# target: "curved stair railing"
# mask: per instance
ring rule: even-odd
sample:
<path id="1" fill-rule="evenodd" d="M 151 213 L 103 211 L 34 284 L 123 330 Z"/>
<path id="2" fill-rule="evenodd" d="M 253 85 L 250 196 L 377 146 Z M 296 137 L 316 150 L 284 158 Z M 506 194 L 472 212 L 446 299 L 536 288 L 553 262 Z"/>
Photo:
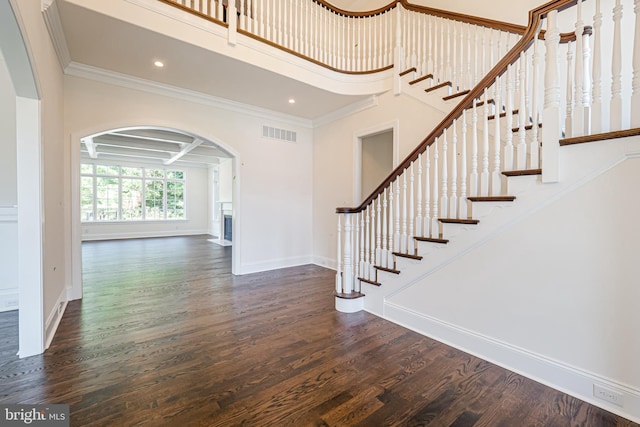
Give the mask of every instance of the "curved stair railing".
<path id="1" fill-rule="evenodd" d="M 474 218 L 474 206 L 488 202 L 510 203 L 516 198 L 506 192 L 505 176 L 540 174 L 543 182 L 557 182 L 559 175 L 559 146 L 591 140 L 613 138 L 640 134 L 640 129 L 620 130 L 640 126 L 640 1 L 635 0 L 635 20 L 628 16 L 627 34 L 634 33 L 635 37 L 622 38 L 622 8 L 619 0 L 611 12 L 613 25 L 609 29 L 604 26 L 600 1 L 554 0 L 531 11 L 526 32 L 489 72 L 459 101 L 433 130 L 359 206 L 338 208 L 336 291 L 336 307 L 339 311 L 352 312 L 363 308 L 363 286 L 380 286 L 385 274 L 399 275 L 396 258 L 423 259 L 418 250 L 418 242 L 437 245 L 448 244 L 447 235 L 451 227 L 476 227 L 480 220 Z M 610 101 L 603 90 L 606 66 L 605 52 L 611 55 L 611 90 Z M 584 25 L 586 6 L 593 12 L 594 25 Z M 633 63 L 623 61 L 622 50 L 633 51 Z M 561 34 L 559 25 L 572 27 L 573 31 Z M 630 88 L 625 98 L 622 88 L 626 85 Z M 623 39 L 632 44 L 623 48 Z"/>

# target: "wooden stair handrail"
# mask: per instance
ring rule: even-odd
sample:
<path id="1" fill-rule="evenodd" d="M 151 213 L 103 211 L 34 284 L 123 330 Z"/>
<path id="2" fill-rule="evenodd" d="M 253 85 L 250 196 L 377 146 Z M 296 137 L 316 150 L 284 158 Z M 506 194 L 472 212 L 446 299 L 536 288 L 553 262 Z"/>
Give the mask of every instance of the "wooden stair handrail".
<path id="1" fill-rule="evenodd" d="M 336 7 L 326 0 L 312 0 L 316 3 L 330 10 L 335 13 L 343 16 L 358 17 L 369 17 L 390 11 L 396 7 L 399 2 L 405 9 L 420 13 L 433 15 L 447 19 L 458 21 L 518 34 L 524 34 L 527 28 L 526 26 L 495 20 L 434 8 L 413 4 L 406 0 L 395 0 L 386 5 L 374 10 L 357 12 L 349 11 Z"/>
<path id="2" fill-rule="evenodd" d="M 374 200 L 398 177 L 415 161 L 422 152 L 435 141 L 436 137 L 442 135 L 445 129 L 452 125 L 453 121 L 462 115 L 465 109 L 471 106 L 474 100 L 480 97 L 485 89 L 490 87 L 494 82 L 496 78 L 500 76 L 506 71 L 507 67 L 518 60 L 521 52 L 525 51 L 531 44 L 541 25 L 542 19 L 550 12 L 556 10 L 560 11 L 577 4 L 577 0 L 551 0 L 551 1 L 529 12 L 529 23 L 523 36 L 512 48 L 476 85 L 445 117 L 429 134 L 391 173 L 358 207 L 340 207 L 336 209 L 336 213 L 358 213 L 364 210 Z"/>

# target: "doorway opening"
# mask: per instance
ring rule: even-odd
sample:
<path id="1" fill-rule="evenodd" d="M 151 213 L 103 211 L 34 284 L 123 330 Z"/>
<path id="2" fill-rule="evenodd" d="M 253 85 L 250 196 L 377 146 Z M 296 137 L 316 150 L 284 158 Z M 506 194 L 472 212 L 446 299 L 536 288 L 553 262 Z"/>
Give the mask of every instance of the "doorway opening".
<path id="1" fill-rule="evenodd" d="M 355 188 L 354 201 L 358 204 L 368 197 L 393 170 L 396 166 L 398 162 L 398 126 L 397 122 L 392 122 L 374 128 L 361 131 L 356 135 L 355 152 L 356 163 L 354 180 L 356 184 Z"/>

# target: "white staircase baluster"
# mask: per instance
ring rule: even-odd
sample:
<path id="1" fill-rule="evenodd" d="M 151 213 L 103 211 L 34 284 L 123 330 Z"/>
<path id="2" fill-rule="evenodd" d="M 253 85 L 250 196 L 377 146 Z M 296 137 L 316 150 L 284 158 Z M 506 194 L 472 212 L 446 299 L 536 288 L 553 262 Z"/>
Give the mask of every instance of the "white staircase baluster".
<path id="1" fill-rule="evenodd" d="M 474 77 L 472 71 L 472 28 L 474 27 L 469 24 L 467 27 L 466 36 L 467 34 L 466 49 L 467 56 L 466 63 L 467 68 L 466 79 L 467 82 L 466 87 L 471 88 L 475 86 L 475 82 Z"/>
<path id="2" fill-rule="evenodd" d="M 567 68 L 566 91 L 566 102 L 565 125 L 565 137 L 569 138 L 573 136 L 573 83 L 572 78 L 573 74 L 572 71 L 574 67 L 573 62 L 573 58 L 572 41 L 567 42 Z"/>
<path id="3" fill-rule="evenodd" d="M 520 52 L 519 71 L 519 110 L 518 117 L 519 121 L 518 136 L 518 143 L 516 147 L 517 167 L 518 170 L 526 169 L 526 158 L 527 154 L 526 135 L 526 124 L 527 120 L 526 101 L 526 57 L 524 52 Z"/>
<path id="4" fill-rule="evenodd" d="M 506 131 L 506 138 L 504 153 L 504 170 L 511 171 L 514 167 L 514 157 L 513 134 L 512 130 L 513 126 L 513 108 L 514 86 L 515 88 L 513 65 L 511 64 L 507 67 L 506 78 L 506 109 L 505 113 Z"/>
<path id="5" fill-rule="evenodd" d="M 384 193 L 382 211 L 383 218 L 382 219 L 382 241 L 383 251 L 382 249 L 383 258 L 380 265 L 383 267 L 388 267 L 388 259 L 391 252 L 391 240 L 389 234 L 391 228 L 389 224 L 388 213 L 387 190 L 385 189 Z"/>
<path id="6" fill-rule="evenodd" d="M 371 228 L 373 252 L 372 254 L 373 264 L 378 266 L 380 255 L 380 244 L 379 237 L 380 239 L 379 233 L 376 232 L 376 210 L 375 201 L 373 201 L 369 207 L 371 210 Z"/>
<path id="7" fill-rule="evenodd" d="M 422 214 L 423 204 L 423 197 L 422 176 L 423 172 L 422 159 L 422 153 L 418 155 L 417 164 L 418 164 L 417 173 L 417 193 L 416 202 L 417 210 L 416 208 L 415 227 L 415 235 L 423 236 L 423 219 Z"/>
<path id="8" fill-rule="evenodd" d="M 408 16 L 408 20 L 410 23 L 411 29 L 410 27 L 411 33 L 411 49 L 412 47 L 411 55 L 410 64 L 418 69 L 418 64 L 416 48 L 417 43 L 416 30 L 416 18 L 417 12 L 409 12 Z"/>
<path id="9" fill-rule="evenodd" d="M 557 182 L 559 175 L 559 147 L 560 125 L 560 87 L 558 73 L 558 47 L 560 39 L 560 32 L 557 26 L 557 16 L 558 12 L 554 10 L 548 13 L 547 18 L 547 29 L 545 35 L 545 87 L 544 108 L 542 118 L 543 127 L 542 130 L 542 152 L 541 150 L 542 178 L 543 182 Z"/>
<path id="10" fill-rule="evenodd" d="M 402 194 L 402 232 L 401 236 L 399 252 L 406 253 L 407 249 L 407 219 L 408 215 L 407 208 L 407 201 L 408 197 L 407 188 L 407 181 L 408 169 L 405 169 L 402 174 L 403 179 Z"/>
<path id="11" fill-rule="evenodd" d="M 446 127 L 443 132 L 442 143 L 442 151 L 441 174 L 441 185 L 440 208 L 440 218 L 449 218 L 448 207 L 448 159 L 447 152 L 448 148 L 447 133 Z"/>
<path id="12" fill-rule="evenodd" d="M 489 111 L 489 105 L 488 90 L 486 87 L 484 90 L 483 122 L 482 161 L 482 171 L 480 177 L 480 196 L 489 196 L 489 127 L 488 121 Z"/>
<path id="13" fill-rule="evenodd" d="M 490 194 L 495 196 L 501 194 L 501 166 L 500 162 L 501 142 L 500 113 L 502 103 L 501 88 L 501 78 L 496 76 L 494 87 L 495 85 L 495 105 L 496 105 L 494 117 L 494 127 L 493 168 L 491 176 Z"/>
<path id="14" fill-rule="evenodd" d="M 467 110 L 465 110 L 462 115 L 461 138 L 460 173 L 460 193 L 458 206 L 459 212 L 459 218 L 465 219 L 468 217 L 467 186 L 467 122 L 466 120 Z"/>
<path id="15" fill-rule="evenodd" d="M 354 291 L 356 286 L 359 281 L 357 279 L 360 273 L 359 266 L 360 268 L 359 258 L 361 253 L 360 242 L 360 225 L 359 218 L 361 214 L 357 213 L 353 215 L 354 219 L 354 237 L 353 252 L 354 254 L 353 259 L 354 265 L 353 269 L 354 279 Z"/>
<path id="16" fill-rule="evenodd" d="M 454 119 L 451 130 L 452 135 L 451 150 L 451 178 L 449 204 L 449 217 L 454 218 L 458 218 L 458 199 L 457 178 L 458 180 L 457 171 L 458 173 L 457 164 L 457 119 Z"/>
<path id="17" fill-rule="evenodd" d="M 382 248 L 382 241 L 381 218 L 381 202 L 380 198 L 378 198 L 376 218 L 376 265 L 382 265 L 381 261 L 383 257 Z M 375 208 L 376 204 L 376 199 L 371 203 Z"/>
<path id="18" fill-rule="evenodd" d="M 605 131 L 603 118 L 602 97 L 602 61 L 601 38 L 602 15 L 600 7 L 600 0 L 596 0 L 593 30 L 594 34 L 593 47 L 593 86 L 592 93 L 593 95 L 591 129 L 592 133 L 600 133 Z"/>
<path id="19" fill-rule="evenodd" d="M 539 65 L 540 61 L 539 42 L 538 38 L 539 32 L 539 28 L 537 30 L 533 41 L 532 78 L 532 91 L 531 95 L 532 99 L 531 113 L 532 121 L 532 127 L 530 147 L 529 150 L 530 159 L 529 169 L 535 169 L 539 168 L 539 122 L 539 90 L 540 84 Z"/>
<path id="20" fill-rule="evenodd" d="M 387 246 L 387 258 L 384 266 L 387 267 L 393 265 L 393 256 L 392 254 L 394 250 L 393 226 L 394 222 L 393 215 L 394 199 L 393 186 L 393 182 L 385 190 L 385 212 L 389 211 L 388 212 L 388 221 L 384 221 L 387 223 L 388 233 L 387 237 L 388 241 Z M 388 197 L 389 202 L 387 207 L 386 203 Z"/>
<path id="21" fill-rule="evenodd" d="M 622 55 L 621 40 L 621 21 L 624 7 L 620 4 L 620 0 L 616 0 L 616 5 L 613 10 L 614 30 L 613 39 L 612 64 L 611 106 L 610 107 L 610 131 L 622 130 L 623 126 L 622 91 L 622 66 L 621 59 Z"/>
<path id="22" fill-rule="evenodd" d="M 591 86 L 590 63 L 591 50 L 589 38 L 592 32 L 591 27 L 585 27 L 583 31 L 582 39 L 582 45 L 583 49 L 582 53 L 583 59 L 582 86 L 582 119 L 583 123 L 582 126 L 582 135 L 587 135 L 591 134 Z"/>
<path id="23" fill-rule="evenodd" d="M 431 230 L 431 237 L 434 238 L 441 237 L 441 230 L 440 225 L 438 220 L 439 216 L 438 203 L 438 188 L 439 184 L 438 167 L 438 139 L 437 137 L 432 145 L 434 150 L 433 165 L 434 172 L 433 175 L 433 191 L 432 196 L 433 204 L 431 220 L 432 221 Z"/>
<path id="24" fill-rule="evenodd" d="M 477 196 L 479 183 L 478 178 L 478 131 L 479 133 L 478 124 L 477 103 L 477 99 L 473 99 L 472 116 L 472 144 L 471 167 L 471 172 L 469 178 L 469 195 L 473 197 Z"/>
<path id="25" fill-rule="evenodd" d="M 431 163 L 430 158 L 430 150 L 431 146 L 427 146 L 424 154 L 425 160 L 424 189 L 425 187 L 424 210 L 425 215 L 424 218 L 424 222 L 422 230 L 422 236 L 426 237 L 430 237 L 431 221 L 431 206 L 430 193 L 431 195 L 430 167 Z"/>
<path id="26" fill-rule="evenodd" d="M 428 46 L 428 51 L 427 68 L 426 73 L 435 73 L 434 62 L 433 58 L 434 54 L 434 49 L 435 27 L 435 19 L 431 16 L 427 16 Z"/>
<path id="27" fill-rule="evenodd" d="M 440 46 L 439 52 L 440 56 L 440 60 L 438 72 L 438 81 L 441 82 L 446 80 L 446 61 L 445 57 L 447 53 L 445 50 L 445 20 L 441 18 L 439 24 L 440 34 L 440 40 L 439 38 Z"/>
<path id="28" fill-rule="evenodd" d="M 368 280 L 372 279 L 370 275 L 373 255 L 373 249 L 371 243 L 371 204 L 366 210 L 365 225 L 365 263 L 363 267 L 363 277 Z"/>
<path id="29" fill-rule="evenodd" d="M 640 0 L 634 0 L 635 26 L 634 33 L 633 58 L 632 62 L 633 66 L 632 85 L 631 108 L 631 121 L 630 126 L 633 128 L 640 127 Z"/>
<path id="30" fill-rule="evenodd" d="M 414 230 L 415 216 L 414 187 L 414 163 L 412 163 L 410 167 L 409 186 L 409 211 L 408 228 L 406 253 L 410 253 L 411 254 L 415 252 L 414 242 L 413 238 L 415 234 Z"/>
<path id="31" fill-rule="evenodd" d="M 396 179 L 395 194 L 395 214 L 394 219 L 395 217 L 394 232 L 394 242 L 393 246 L 394 250 L 399 252 L 401 251 L 400 240 L 400 222 L 401 218 L 400 213 L 400 178 Z"/>
<path id="32" fill-rule="evenodd" d="M 584 70 L 583 43 L 582 39 L 584 30 L 584 23 L 582 20 L 582 1 L 577 1 L 577 20 L 575 26 L 575 35 L 576 39 L 575 46 L 575 61 L 574 78 L 573 82 L 574 86 L 574 106 L 572 118 L 572 125 L 571 136 L 582 136 L 584 133 L 584 114 L 585 114 L 583 102 L 583 76 Z"/>
<path id="33" fill-rule="evenodd" d="M 458 90 L 458 25 L 456 21 L 452 21 L 453 31 L 451 35 L 451 42 L 450 55 L 452 58 L 452 68 L 451 72 L 452 92 L 457 94 Z"/>

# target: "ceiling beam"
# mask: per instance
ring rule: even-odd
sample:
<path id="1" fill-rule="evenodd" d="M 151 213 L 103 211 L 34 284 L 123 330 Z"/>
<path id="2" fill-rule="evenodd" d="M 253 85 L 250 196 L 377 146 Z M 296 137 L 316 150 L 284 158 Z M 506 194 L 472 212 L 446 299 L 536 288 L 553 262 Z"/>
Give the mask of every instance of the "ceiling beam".
<path id="1" fill-rule="evenodd" d="M 83 144 L 84 143 L 90 158 L 95 159 L 97 158 L 97 153 L 95 144 L 92 137 L 89 137 L 82 139 Z"/>
<path id="2" fill-rule="evenodd" d="M 163 162 L 166 165 L 170 165 L 191 151 L 196 148 L 203 143 L 205 141 L 197 138 L 195 139 L 194 139 L 192 143 L 184 147 L 176 154 L 169 159 Z"/>

